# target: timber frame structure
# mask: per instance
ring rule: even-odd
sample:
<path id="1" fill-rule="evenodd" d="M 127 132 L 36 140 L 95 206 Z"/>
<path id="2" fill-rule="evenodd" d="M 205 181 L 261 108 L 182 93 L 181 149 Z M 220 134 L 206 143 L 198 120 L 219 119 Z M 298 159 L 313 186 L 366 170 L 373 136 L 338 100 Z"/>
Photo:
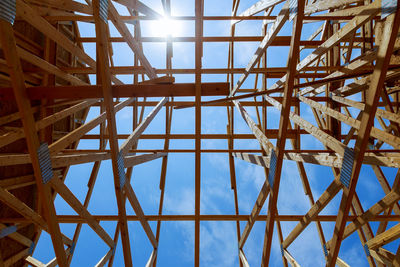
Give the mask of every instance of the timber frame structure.
<path id="1" fill-rule="evenodd" d="M 397 0 L 258 0 L 239 13 L 239 0 L 232 0 L 231 16 L 204 16 L 204 0 L 194 0 L 195 16 L 171 16 L 171 0 L 161 0 L 165 15 L 174 19 L 194 22 L 195 28 L 193 37 L 141 37 L 141 21 L 158 19 L 164 16 L 139 0 L 85 0 L 0 0 L 0 266 L 70 266 L 83 224 L 87 224 L 109 246 L 109 250 L 96 266 L 113 265 L 115 247 L 121 242 L 125 266 L 133 266 L 128 221 L 139 221 L 154 249 L 146 266 L 156 266 L 160 230 L 164 221 L 194 221 L 194 266 L 200 266 L 200 221 L 234 221 L 237 227 L 238 261 L 241 266 L 249 266 L 245 253 L 245 244 L 256 221 L 265 221 L 265 235 L 260 256 L 262 267 L 270 264 L 273 233 L 278 234 L 284 267 L 301 265 L 289 252 L 291 244 L 311 223 L 315 224 L 326 266 L 349 266 L 338 256 L 343 240 L 357 232 L 370 266 L 400 266 L 400 248 L 391 252 L 384 246 L 400 238 L 400 223 L 388 228 L 389 222 L 400 222 L 400 173 L 388 178 L 383 168 L 400 168 L 400 5 Z M 201 156 L 206 153 L 224 153 L 229 161 L 231 188 L 236 214 L 213 215 L 200 213 L 201 177 Z M 169 153 L 193 153 L 195 158 L 194 179 L 194 214 L 162 215 Z M 159 214 L 145 214 L 130 182 L 133 166 L 162 157 L 159 192 Z M 301 215 L 279 214 L 277 204 L 281 181 L 283 161 L 295 161 L 310 206 L 308 212 Z M 242 214 L 239 209 L 235 167 L 237 159 L 264 167 L 265 180 L 250 214 Z M 111 159 L 118 215 L 91 215 L 88 208 L 101 163 Z M 356 190 L 362 165 L 370 165 L 376 177 L 376 190 L 383 190 L 385 196 L 373 206 L 364 207 Z M 64 183 L 70 165 L 93 163 L 84 204 L 79 200 Z M 225 107 L 227 114 L 226 133 L 202 134 L 200 123 L 208 118 L 201 114 L 209 107 Z M 228 62 L 220 63 L 220 68 L 208 69 L 202 66 L 203 46 L 207 41 L 229 44 Z M 305 163 L 331 167 L 333 180 L 320 196 L 314 196 L 310 184 L 312 174 L 306 172 Z M 178 42 L 194 43 L 194 69 L 173 69 L 173 45 Z M 171 134 L 172 114 L 180 109 L 194 109 L 194 134 Z M 166 44 L 165 69 L 153 69 L 143 48 L 143 42 L 162 42 Z M 46 265 L 32 255 L 42 231 L 49 232 L 56 257 Z M 112 43 L 125 42 L 134 53 L 133 66 L 114 66 Z M 257 42 L 258 48 L 246 66 L 238 68 L 235 62 L 235 45 L 241 42 Z M 118 135 L 116 113 L 129 106 L 133 112 L 133 132 L 128 135 Z M 205 21 L 231 21 L 230 36 L 203 36 Z M 288 63 L 281 67 L 267 66 L 268 47 L 288 47 Z M 260 36 L 237 36 L 235 30 L 238 24 L 251 20 L 263 22 Z M 161 109 L 165 110 L 165 132 L 161 134 L 145 134 L 146 128 Z M 57 215 L 54 200 L 58 193 L 79 215 Z M 165 144 L 158 149 L 136 149 L 141 139 L 161 139 Z M 202 149 L 202 140 L 226 139 L 227 149 Z M 336 215 L 319 214 L 337 194 L 342 196 Z M 80 37 L 78 22 L 94 23 L 96 37 Z M 259 141 L 260 149 L 235 149 L 235 141 L 252 139 Z M 194 139 L 194 148 L 170 149 L 170 140 Z M 234 118 L 244 119 L 252 134 L 235 133 Z M 98 139 L 98 149 L 78 149 L 79 140 Z M 279 128 L 268 127 L 267 118 L 271 119 L 271 108 L 280 112 Z M 74 236 L 65 236 L 60 229 L 60 223 L 76 224 Z M 100 225 L 99 221 L 118 221 L 115 232 L 109 233 Z M 191 74 L 194 78 L 193 83 L 175 83 L 174 75 Z M 206 74 L 225 75 L 225 82 L 203 82 Z M 96 43 L 96 60 L 85 52 L 84 43 Z M 281 224 L 285 221 L 299 222 L 296 226 L 283 236 Z M 313 139 L 322 146 L 319 150 L 311 149 L 302 141 L 304 137 Z M 334 226 L 333 237 L 325 234 L 321 222 L 331 222 Z M 100 107 L 101 114 L 86 122 L 90 107 Z M 307 38 L 305 28 L 314 23 L 322 25 Z M 132 75 L 133 83 L 124 85 L 118 75 Z M 118 30 L 120 37 L 110 37 L 109 23 Z M 279 34 L 285 25 L 291 28 L 290 37 Z M 118 10 L 124 5 L 130 16 L 121 15 Z M 127 214 L 127 199 L 136 215 Z M 99 134 L 88 134 L 95 126 L 100 128 Z M 143 116 L 145 107 L 152 109 L 148 116 Z M 303 114 L 307 111 L 314 116 L 313 121 Z M 97 77 L 91 85 L 89 74 Z M 151 227 L 149 221 L 156 221 L 156 227 Z M 265 203 L 266 214 L 261 214 Z"/>

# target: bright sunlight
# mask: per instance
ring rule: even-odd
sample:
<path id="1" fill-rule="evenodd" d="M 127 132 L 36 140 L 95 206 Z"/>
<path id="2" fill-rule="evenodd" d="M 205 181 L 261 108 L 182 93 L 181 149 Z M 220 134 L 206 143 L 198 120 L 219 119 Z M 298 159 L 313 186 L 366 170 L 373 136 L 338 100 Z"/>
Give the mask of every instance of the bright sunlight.
<path id="1" fill-rule="evenodd" d="M 151 26 L 152 32 L 154 36 L 160 37 L 175 36 L 173 37 L 179 36 L 182 32 L 182 26 L 180 22 L 176 20 L 172 20 L 168 18 L 162 18 L 162 19 L 154 21 L 153 21 Z"/>

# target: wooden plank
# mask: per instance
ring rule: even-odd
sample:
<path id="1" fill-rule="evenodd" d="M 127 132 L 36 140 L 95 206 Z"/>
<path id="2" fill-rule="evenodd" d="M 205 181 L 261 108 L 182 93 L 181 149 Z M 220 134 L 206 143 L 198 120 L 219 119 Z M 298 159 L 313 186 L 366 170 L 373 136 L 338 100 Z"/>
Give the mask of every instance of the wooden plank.
<path id="1" fill-rule="evenodd" d="M 204 24 L 203 20 L 204 12 L 204 0 L 195 0 L 195 72 L 195 119 L 195 166 L 194 173 L 195 179 L 194 183 L 195 195 L 194 211 L 195 215 L 194 240 L 194 267 L 200 267 L 200 226 L 201 198 L 201 159 L 202 161 L 201 152 L 201 141 L 200 137 L 202 129 L 202 123 L 201 92 L 202 76 L 201 71 L 202 67 L 203 48 L 203 44 L 201 40 L 204 34 L 203 29 Z"/>
<path id="2" fill-rule="evenodd" d="M 291 43 L 289 54 L 288 69 L 286 74 L 287 78 L 286 82 L 285 82 L 282 105 L 279 123 L 279 131 L 276 146 L 276 160 L 274 174 L 269 174 L 269 178 L 273 179 L 273 185 L 270 184 L 270 193 L 267 218 L 261 266 L 268 266 L 270 257 L 274 225 L 275 220 L 274 219 L 278 212 L 277 207 L 278 196 L 282 169 L 284 152 L 286 144 L 287 130 L 290 124 L 291 103 L 294 90 L 296 67 L 296 63 L 300 58 L 300 50 L 299 43 L 301 36 L 303 22 L 305 1 L 297 1 L 296 15 L 293 23 L 293 27 Z M 291 6 L 284 6 L 283 9 L 288 8 Z"/>
<path id="3" fill-rule="evenodd" d="M 180 96 L 195 96 L 195 85 L 188 83 L 178 83 L 176 84 L 142 84 L 112 85 L 112 96 L 121 98 L 126 97 L 157 97 Z M 52 87 L 40 86 L 27 88 L 27 92 L 29 99 L 33 100 L 44 99 L 77 99 L 100 98 L 102 97 L 101 85 L 89 85 L 87 86 L 62 86 Z M 202 96 L 228 95 L 229 89 L 229 83 L 203 83 L 201 86 L 201 92 Z M 11 88 L 0 88 L 0 101 L 13 100 L 14 96 Z"/>
<path id="4" fill-rule="evenodd" d="M 154 265 L 156 259 L 157 251 L 158 250 L 154 249 L 151 254 L 145 266 L 145 267 L 149 267 L 153 266 L 153 263 Z"/>
<path id="5" fill-rule="evenodd" d="M 94 266 L 97 267 L 101 267 L 105 266 L 107 262 L 108 262 L 111 257 L 111 256 L 113 253 L 113 249 L 110 249 L 106 254 L 106 255 L 101 258 L 99 262 Z"/>
<path id="6" fill-rule="evenodd" d="M 259 128 L 247 112 L 238 101 L 234 100 L 233 103 L 253 133 L 254 135 L 260 143 L 262 147 L 267 154 L 269 154 L 269 151 L 274 148 L 274 146 L 271 142 Z"/>
<path id="7" fill-rule="evenodd" d="M 239 254 L 240 260 L 244 267 L 250 267 L 250 266 L 244 253 L 242 249 L 239 249 Z"/>
<path id="8" fill-rule="evenodd" d="M 299 162 L 315 164 L 337 168 L 341 168 L 342 164 L 343 157 L 337 154 L 333 155 L 330 153 L 300 153 L 284 152 L 284 159 Z M 400 157 L 388 156 L 375 156 L 370 153 L 366 153 L 364 159 L 363 164 L 373 165 L 374 166 L 378 165 L 382 166 L 398 168 L 400 167 Z M 269 166 L 269 157 L 246 153 L 240 152 L 235 152 L 232 154 L 236 157 L 251 163 L 268 168 Z"/>
<path id="9" fill-rule="evenodd" d="M 88 191 L 87 191 L 83 206 L 87 209 L 89 205 L 90 201 L 92 195 L 96 180 L 98 176 L 99 171 L 101 164 L 101 162 L 95 162 L 93 165 L 88 184 Z M 78 223 L 75 229 L 75 232 L 73 237 L 73 241 L 76 245 L 77 244 L 80 233 L 82 229 L 82 223 Z M 67 259 L 68 263 L 70 264 L 72 260 L 73 254 L 68 254 Z M 106 145 L 105 142 L 101 144 L 100 148 L 102 148 Z M 116 245 L 116 242 L 114 242 L 114 249 Z M 56 258 L 52 260 L 56 262 Z"/>
<path id="10" fill-rule="evenodd" d="M 29 256 L 25 258 L 25 261 L 31 265 L 35 267 L 46 267 L 46 265 L 38 260 L 32 257 L 33 256 Z"/>
<path id="11" fill-rule="evenodd" d="M 238 215 L 234 214 L 224 214 L 218 215 L 209 214 L 205 215 L 200 215 L 199 219 L 202 221 L 242 221 L 247 222 L 250 214 L 242 214 Z M 169 215 L 161 215 L 153 214 L 151 215 L 145 215 L 144 218 L 148 221 L 195 221 L 195 215 L 191 214 Z M 383 214 L 381 215 L 373 215 L 366 220 L 369 222 L 379 222 L 383 221 L 388 222 L 396 222 L 400 220 L 400 215 L 388 215 Z M 57 215 L 57 221 L 61 223 L 85 223 L 84 219 L 77 215 Z M 278 214 L 275 221 L 286 222 L 298 222 L 303 220 L 304 215 L 283 214 Z M 32 223 L 30 219 L 18 217 L 19 218 L 11 217 L 0 218 L 0 223 Z M 318 215 L 312 218 L 311 222 L 334 222 L 336 219 L 336 215 Z M 91 215 L 98 221 L 118 222 L 118 215 L 106 215 Z M 136 222 L 140 219 L 135 215 L 127 215 L 127 220 Z M 352 222 L 359 217 L 355 215 L 350 215 L 347 219 L 348 222 Z M 267 217 L 266 215 L 259 215 L 256 221 L 265 221 Z"/>
<path id="12" fill-rule="evenodd" d="M 17 47 L 17 51 L 20 58 L 42 69 L 51 74 L 53 74 L 60 78 L 61 78 L 66 81 L 71 83 L 73 85 L 88 85 L 88 84 L 77 77 L 74 76 L 63 71 L 56 66 L 38 57 L 19 47 Z"/>
<path id="13" fill-rule="evenodd" d="M 15 113 L 10 114 L 0 117 L 0 125 L 3 125 L 17 120 L 20 119 L 20 114 L 19 112 L 15 112 Z M 32 106 L 31 109 L 32 113 L 34 114 L 39 111 L 39 106 Z"/>
<path id="14" fill-rule="evenodd" d="M 132 267 L 132 260 L 130 242 L 128 227 L 126 219 L 126 205 L 122 190 L 123 184 L 119 172 L 119 167 L 117 162 L 118 158 L 118 146 L 116 120 L 115 116 L 116 112 L 116 109 L 113 104 L 113 97 L 111 85 L 111 80 L 107 31 L 108 27 L 107 22 L 100 18 L 100 0 L 95 0 L 93 6 L 93 11 L 95 19 L 95 24 L 97 40 L 97 60 L 98 64 L 97 73 L 98 78 L 97 82 L 101 84 L 102 91 L 104 99 L 105 114 L 107 119 L 107 127 L 109 135 L 110 135 L 109 144 L 111 151 L 112 168 L 114 177 L 114 184 L 117 202 L 119 218 L 119 222 L 121 233 L 121 238 L 122 242 L 125 266 Z M 108 10 L 110 16 L 117 11 L 115 9 L 111 2 L 109 2 Z"/>
<path id="15" fill-rule="evenodd" d="M 359 59 L 355 60 L 349 64 L 345 66 L 341 67 L 341 69 L 334 72 L 326 77 L 325 78 L 325 79 L 329 79 L 342 76 L 348 75 L 349 73 L 351 74 L 358 70 L 364 66 L 371 63 L 376 57 L 376 52 L 372 51 L 373 52 L 368 52 L 360 57 Z M 316 84 L 305 88 L 299 92 L 299 95 L 304 95 L 306 94 L 315 92 L 314 94 L 316 95 L 325 91 L 325 85 L 321 86 L 320 84 Z"/>
<path id="16" fill-rule="evenodd" d="M 377 248 L 385 245 L 399 238 L 400 236 L 400 224 L 398 224 L 382 233 L 367 241 L 366 245 L 371 249 L 377 249 Z"/>
<path id="17" fill-rule="evenodd" d="M 155 153 L 153 154 L 146 154 L 140 155 L 126 156 L 124 160 L 125 160 L 125 167 L 129 168 L 146 162 L 151 161 L 158 158 L 167 156 L 167 153 Z"/>
<path id="18" fill-rule="evenodd" d="M 284 256 L 288 261 L 292 267 L 300 267 L 300 263 L 299 265 L 297 262 L 291 254 L 285 249 L 283 249 Z"/>
<path id="19" fill-rule="evenodd" d="M 389 266 L 393 266 L 393 262 L 395 258 L 395 255 L 394 255 L 390 252 L 382 248 L 378 248 L 377 250 L 371 249 L 370 248 L 370 253 L 372 257 L 373 257 L 378 261 Z"/>
<path id="20" fill-rule="evenodd" d="M 239 242 L 239 247 L 242 249 L 249 235 L 254 224 L 257 220 L 257 218 L 259 214 L 260 213 L 264 203 L 270 192 L 270 188 L 268 183 L 264 183 L 256 200 L 255 205 L 254 205 L 251 213 L 248 219 L 248 221 L 244 229 Z"/>
<path id="21" fill-rule="evenodd" d="M 24 176 L 15 177 L 1 180 L 0 181 L 0 187 L 1 187 L 7 190 L 11 190 L 26 186 L 32 185 L 35 184 L 35 180 L 34 175 L 26 175 Z"/>
<path id="22" fill-rule="evenodd" d="M 23 1 L 17 0 L 17 15 L 19 16 L 36 28 L 66 50 L 79 58 L 90 66 L 95 68 L 95 61 L 89 56 L 81 49 L 77 46 L 72 43 L 66 36 L 61 33 L 54 27 L 37 13 L 36 11 Z"/>
<path id="23" fill-rule="evenodd" d="M 93 14 L 91 7 L 85 4 L 70 0 L 64 0 L 60 1 L 54 0 L 29 0 L 28 3 L 38 4 L 50 7 L 61 9 L 66 11 L 77 12 L 86 14 L 91 15 Z"/>
<path id="24" fill-rule="evenodd" d="M 306 7 L 304 12 L 306 15 L 316 13 L 321 11 L 334 9 L 343 7 L 350 4 L 359 2 L 359 0 L 338 0 L 334 1 L 324 0 L 320 0 L 315 3 L 309 4 Z"/>
<path id="25" fill-rule="evenodd" d="M 138 139 L 142 133 L 143 133 L 150 123 L 161 109 L 168 101 L 168 98 L 163 98 L 157 105 L 148 115 L 132 133 L 121 146 L 120 145 L 119 151 L 123 156 L 126 155 L 129 150 L 132 146 Z"/>
<path id="26" fill-rule="evenodd" d="M 149 224 L 147 220 L 145 219 L 144 214 L 139 202 L 133 189 L 130 184 L 131 183 L 126 183 L 125 187 L 124 187 L 126 195 L 134 210 L 136 215 L 137 215 L 142 226 L 151 243 L 155 250 L 158 246 L 158 243 Z"/>

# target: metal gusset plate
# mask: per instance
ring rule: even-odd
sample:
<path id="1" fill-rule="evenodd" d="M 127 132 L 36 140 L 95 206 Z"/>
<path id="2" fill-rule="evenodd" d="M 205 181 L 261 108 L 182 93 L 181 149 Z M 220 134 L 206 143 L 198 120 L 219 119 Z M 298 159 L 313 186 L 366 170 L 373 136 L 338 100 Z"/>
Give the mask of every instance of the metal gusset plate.
<path id="1" fill-rule="evenodd" d="M 14 24 L 16 13 L 16 0 L 1 0 L 0 3 L 0 19 L 10 22 L 12 24 Z"/>
<path id="2" fill-rule="evenodd" d="M 120 187 L 123 188 L 125 184 L 126 178 L 125 174 L 124 159 L 123 157 L 119 152 L 117 158 L 118 172 L 120 183 Z"/>
<path id="3" fill-rule="evenodd" d="M 99 9 L 99 17 L 104 21 L 107 23 L 108 21 L 108 9 L 109 5 L 108 0 L 100 0 L 99 3 L 100 4 Z"/>
<path id="4" fill-rule="evenodd" d="M 37 151 L 37 152 L 42 179 L 43 184 L 45 184 L 50 181 L 53 177 L 53 172 L 50 154 L 47 143 L 42 143 L 39 147 Z"/>
<path id="5" fill-rule="evenodd" d="M 383 19 L 395 12 L 397 8 L 397 0 L 382 0 L 381 3 L 381 18 Z"/>
<path id="6" fill-rule="evenodd" d="M 275 151 L 272 149 L 271 149 L 270 166 L 269 168 L 268 179 L 271 189 L 273 187 L 275 174 L 276 169 L 277 159 Z"/>
<path id="7" fill-rule="evenodd" d="M 352 174 L 353 165 L 354 161 L 354 152 L 351 148 L 347 148 L 346 146 L 342 164 L 340 175 L 340 180 L 342 184 L 348 188 L 349 188 L 351 178 Z"/>

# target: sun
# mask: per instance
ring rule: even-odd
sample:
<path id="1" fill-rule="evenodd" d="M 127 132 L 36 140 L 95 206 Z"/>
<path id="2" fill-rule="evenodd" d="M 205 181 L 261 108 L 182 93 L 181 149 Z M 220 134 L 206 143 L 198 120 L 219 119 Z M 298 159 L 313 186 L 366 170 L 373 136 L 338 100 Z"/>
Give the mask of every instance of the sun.
<path id="1" fill-rule="evenodd" d="M 153 20 L 151 27 L 153 35 L 157 37 L 166 37 L 170 36 L 175 37 L 181 34 L 182 30 L 182 26 L 180 22 L 176 20 L 173 20 L 169 18 L 165 17 L 162 18 L 158 20 L 154 21 Z"/>

